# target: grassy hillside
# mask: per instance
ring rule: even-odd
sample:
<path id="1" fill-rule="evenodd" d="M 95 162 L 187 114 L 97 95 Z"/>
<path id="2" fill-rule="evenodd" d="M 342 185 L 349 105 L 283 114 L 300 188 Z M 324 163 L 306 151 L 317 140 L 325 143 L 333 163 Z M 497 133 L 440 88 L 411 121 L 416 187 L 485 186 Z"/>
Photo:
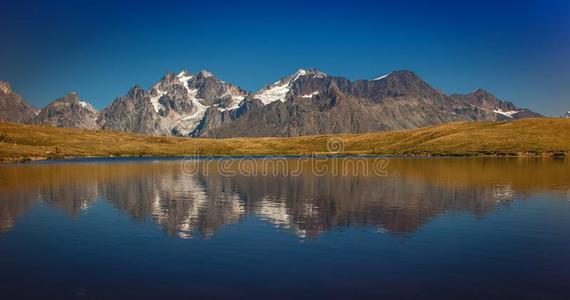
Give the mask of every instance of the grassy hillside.
<path id="1" fill-rule="evenodd" d="M 384 154 L 407 155 L 535 155 L 542 156 L 559 155 L 570 152 L 570 119 L 541 119 L 526 119 L 509 122 L 467 122 L 447 124 L 426 128 L 403 131 L 348 135 L 329 135 L 288 138 L 242 138 L 220 139 L 161 137 L 154 137 L 131 133 L 58 128 L 8 123 L 0 123 L 0 159 L 6 161 L 91 156 L 181 156 L 197 154 L 202 155 L 302 155 L 331 153 L 328 148 L 339 149 L 341 154 Z"/>

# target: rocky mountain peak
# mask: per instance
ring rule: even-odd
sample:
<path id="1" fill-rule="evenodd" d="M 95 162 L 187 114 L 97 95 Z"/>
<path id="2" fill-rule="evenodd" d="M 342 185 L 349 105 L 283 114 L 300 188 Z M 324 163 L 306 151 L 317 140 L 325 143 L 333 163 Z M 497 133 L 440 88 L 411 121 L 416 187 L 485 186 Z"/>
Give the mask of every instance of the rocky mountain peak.
<path id="1" fill-rule="evenodd" d="M 177 74 L 170 72 L 168 72 L 162 77 L 160 81 L 155 84 L 156 85 L 169 84 L 173 82 L 177 81 Z"/>
<path id="2" fill-rule="evenodd" d="M 493 97 L 495 96 L 491 93 L 483 89 L 479 88 L 475 90 L 471 93 L 471 94 L 478 97 Z"/>
<path id="3" fill-rule="evenodd" d="M 199 124 L 209 109 L 213 112 L 231 110 L 236 109 L 247 94 L 247 92 L 235 86 L 218 79 L 209 71 L 203 70 L 194 75 L 186 70 L 175 73 L 168 73 L 146 91 L 139 87 L 133 87 L 126 97 L 118 97 L 109 108 L 104 110 L 98 121 L 102 128 L 129 131 L 136 131 L 149 134 L 170 135 L 189 135 Z"/>
<path id="4" fill-rule="evenodd" d="M 421 79 L 418 75 L 411 71 L 407 70 L 396 70 L 398 71 L 393 71 L 386 75 L 385 79 L 390 82 L 396 85 L 405 85 L 410 86 L 414 85 L 416 86 L 429 87 L 431 90 L 431 86 Z"/>
<path id="5" fill-rule="evenodd" d="M 143 96 L 145 92 L 144 88 L 138 85 L 135 85 L 128 91 L 127 96 L 131 98 L 138 98 Z"/>
<path id="6" fill-rule="evenodd" d="M 201 70 L 197 75 L 198 77 L 205 78 L 214 77 L 214 74 L 206 70 Z"/>
<path id="7" fill-rule="evenodd" d="M 562 118 L 570 118 L 570 110 L 568 111 L 563 115 L 562 114 Z"/>
<path id="8" fill-rule="evenodd" d="M 12 93 L 12 89 L 10 85 L 6 82 L 2 81 L 0 81 L 0 91 L 5 94 L 10 94 Z"/>
<path id="9" fill-rule="evenodd" d="M 298 70 L 296 74 L 298 73 L 299 74 L 302 76 L 308 76 L 312 77 L 323 78 L 328 76 L 327 74 L 315 68 L 310 68 L 308 69 L 302 69 Z"/>
<path id="10" fill-rule="evenodd" d="M 421 80 L 419 76 L 412 71 L 408 70 L 397 70 L 390 72 L 388 76 L 390 78 L 402 78 L 416 80 Z"/>
<path id="11" fill-rule="evenodd" d="M 371 80 L 360 80 L 350 85 L 351 93 L 357 97 L 370 99 L 374 102 L 380 102 L 387 98 L 393 98 L 412 97 L 418 100 L 425 100 L 429 99 L 440 100 L 444 95 L 432 87 L 412 71 L 404 70 L 397 70 Z"/>
<path id="12" fill-rule="evenodd" d="M 58 100 L 62 101 L 71 102 L 75 102 L 79 103 L 80 102 L 79 95 L 75 92 L 72 91 L 67 94 L 62 98 L 58 99 Z"/>
<path id="13" fill-rule="evenodd" d="M 424 82 L 423 81 L 418 75 L 411 71 L 407 70 L 397 70 L 388 73 L 384 75 L 378 77 L 371 80 L 369 81 L 386 81 L 388 80 L 395 81 L 420 82 Z"/>
<path id="14" fill-rule="evenodd" d="M 5 122 L 13 122 L 28 123 L 32 121 L 37 112 L 34 108 L 27 103 L 22 97 L 12 90 L 11 86 L 6 82 L 0 80 L 0 121 Z"/>
<path id="15" fill-rule="evenodd" d="M 33 121 L 34 123 L 59 127 L 96 129 L 97 127 L 96 121 L 98 114 L 97 110 L 88 102 L 80 99 L 79 95 L 75 92 L 71 92 L 63 97 L 55 100 L 45 107 L 35 116 Z"/>
<path id="16" fill-rule="evenodd" d="M 59 105 L 72 105 L 79 106 L 82 108 L 95 112 L 97 112 L 97 111 L 88 101 L 80 99 L 79 94 L 75 92 L 70 92 L 61 98 L 59 98 L 55 100 L 47 106 L 47 107 Z"/>

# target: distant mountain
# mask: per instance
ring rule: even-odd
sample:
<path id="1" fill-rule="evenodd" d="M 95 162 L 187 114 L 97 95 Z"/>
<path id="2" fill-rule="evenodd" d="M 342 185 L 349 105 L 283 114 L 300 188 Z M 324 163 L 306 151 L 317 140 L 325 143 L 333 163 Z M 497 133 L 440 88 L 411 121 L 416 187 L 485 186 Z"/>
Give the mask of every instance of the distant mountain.
<path id="1" fill-rule="evenodd" d="M 330 76 L 316 69 L 301 69 L 292 74 L 264 87 L 255 93 L 250 93 L 236 86 L 218 79 L 210 72 L 204 70 L 194 75 L 186 71 L 167 74 L 147 90 L 139 86 L 132 87 L 126 95 L 116 98 L 112 103 L 99 113 L 88 104 L 82 105 L 76 94 L 71 94 L 48 105 L 34 119 L 35 123 L 66 127 L 96 128 L 143 133 L 151 135 L 166 135 L 200 137 L 273 136 L 294 136 L 336 133 L 358 133 L 418 128 L 443 123 L 462 121 L 499 121 L 542 116 L 529 110 L 516 107 L 513 103 L 500 100 L 490 93 L 481 89 L 465 95 L 456 94 L 447 95 L 435 89 L 411 71 L 395 71 L 371 80 L 351 81 L 343 77 Z"/>
<path id="2" fill-rule="evenodd" d="M 570 118 L 570 111 L 567 112 L 563 115 L 560 117 L 565 118 Z"/>
<path id="3" fill-rule="evenodd" d="M 41 110 L 33 120 L 33 123 L 54 126 L 58 127 L 95 129 L 99 128 L 96 122 L 98 116 L 98 112 L 92 105 L 85 101 L 80 100 L 78 95 L 73 92 L 66 95 L 65 97 L 57 99 Z"/>
<path id="4" fill-rule="evenodd" d="M 14 92 L 9 84 L 0 80 L 0 121 L 5 122 L 30 123 L 37 113 L 37 111 L 31 106 L 19 95 Z"/>

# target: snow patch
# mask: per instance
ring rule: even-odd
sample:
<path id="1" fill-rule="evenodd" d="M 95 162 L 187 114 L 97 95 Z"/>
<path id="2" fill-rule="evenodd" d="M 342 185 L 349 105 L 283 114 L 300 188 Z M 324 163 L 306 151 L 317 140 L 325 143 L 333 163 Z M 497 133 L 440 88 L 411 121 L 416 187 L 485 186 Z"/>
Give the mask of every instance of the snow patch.
<path id="1" fill-rule="evenodd" d="M 180 83 L 186 84 L 187 86 L 187 81 L 193 78 L 193 76 L 186 71 L 182 70 L 184 71 L 182 71 L 176 75 L 176 77 Z"/>
<path id="2" fill-rule="evenodd" d="M 310 94 L 303 95 L 300 97 L 305 98 L 312 98 L 314 96 L 319 94 L 320 92 L 321 91 L 316 91 Z"/>
<path id="3" fill-rule="evenodd" d="M 307 71 L 303 69 L 299 69 L 294 75 L 294 79 L 292 81 L 298 80 L 297 79 L 301 76 L 303 76 L 307 74 Z"/>
<path id="4" fill-rule="evenodd" d="M 189 120 L 193 119 L 193 117 L 197 115 L 202 115 L 202 117 L 204 113 L 208 107 L 203 105 L 196 96 L 198 91 L 198 89 L 191 89 L 193 90 L 189 90 L 189 94 L 191 102 L 196 108 L 196 112 L 195 112 L 191 115 L 187 117 L 183 118 L 183 120 Z"/>
<path id="5" fill-rule="evenodd" d="M 181 134 L 186 135 L 190 134 L 199 124 L 203 118 L 207 109 L 209 106 L 203 105 L 197 97 L 198 89 L 188 89 L 188 86 L 186 82 L 185 87 L 187 88 L 189 97 L 190 100 L 195 109 L 193 113 L 182 118 L 171 128 L 176 128 Z"/>
<path id="6" fill-rule="evenodd" d="M 156 88 L 155 90 L 157 95 L 155 96 L 150 96 L 150 101 L 153 106 L 156 113 L 157 113 L 161 110 L 163 110 L 165 109 L 163 105 L 159 102 L 159 99 L 166 94 L 166 91 L 161 91 L 160 89 Z"/>
<path id="7" fill-rule="evenodd" d="M 317 73 L 312 74 L 313 78 L 325 78 L 327 75 L 325 73 L 319 72 L 315 72 Z"/>
<path id="8" fill-rule="evenodd" d="M 378 77 L 372 80 L 373 81 L 377 81 L 385 78 L 389 76 L 390 75 L 392 74 L 390 73 L 389 72 L 388 74 Z"/>
<path id="9" fill-rule="evenodd" d="M 289 83 L 282 83 L 278 82 L 269 88 L 256 95 L 256 99 L 257 98 L 262 101 L 264 105 L 268 104 L 275 101 L 280 101 L 284 102 L 285 101 L 285 97 L 289 91 L 290 90 Z"/>
<path id="10" fill-rule="evenodd" d="M 187 81 L 188 81 L 194 77 L 191 75 L 188 76 L 184 76 L 178 77 L 179 82 L 183 83 L 187 85 Z"/>
<path id="11" fill-rule="evenodd" d="M 79 101 L 79 104 L 84 108 L 88 108 L 89 105 L 87 105 L 89 104 L 83 101 Z"/>
<path id="12" fill-rule="evenodd" d="M 514 115 L 520 112 L 521 111 L 504 111 L 500 109 L 497 109 L 493 110 L 494 113 L 503 115 L 504 116 L 509 118 L 513 118 Z"/>
<path id="13" fill-rule="evenodd" d="M 284 79 L 280 80 L 276 82 L 272 85 L 261 91 L 254 97 L 261 100 L 264 105 L 268 104 L 275 101 L 279 101 L 284 102 L 287 94 L 290 90 L 292 83 L 296 81 L 298 78 L 307 74 L 307 71 L 303 69 L 299 69 L 296 73 Z"/>
<path id="14" fill-rule="evenodd" d="M 226 108 L 219 108 L 220 111 L 227 111 L 234 110 L 240 107 L 240 106 L 245 98 L 244 96 L 238 95 L 232 95 L 232 100 L 233 104 L 230 106 Z"/>

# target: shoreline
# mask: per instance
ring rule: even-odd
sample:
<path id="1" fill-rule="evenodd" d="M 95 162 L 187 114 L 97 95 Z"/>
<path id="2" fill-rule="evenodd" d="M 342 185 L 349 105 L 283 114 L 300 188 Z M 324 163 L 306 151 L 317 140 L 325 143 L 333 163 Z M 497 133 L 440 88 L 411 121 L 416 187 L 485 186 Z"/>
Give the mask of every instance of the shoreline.
<path id="1" fill-rule="evenodd" d="M 292 154 L 277 155 L 273 154 L 269 155 L 260 154 L 252 155 L 215 155 L 201 156 L 179 155 L 168 155 L 164 156 L 160 155 L 129 156 L 130 155 L 118 156 L 75 156 L 55 158 L 37 157 L 15 160 L 8 160 L 0 161 L 0 165 L 13 164 L 22 164 L 38 162 L 69 162 L 89 160 L 106 160 L 110 159 L 125 160 L 147 159 L 170 160 L 182 160 L 189 158 L 200 160 L 243 159 L 273 159 L 284 158 L 288 159 L 303 158 L 376 158 L 401 159 L 460 158 L 476 158 L 515 159 L 566 159 L 569 153 L 556 153 L 539 155 L 527 154 L 523 153 L 514 155 L 508 154 L 497 154 L 493 155 L 483 154 L 463 155 L 459 154 L 453 155 L 408 155 L 386 154 L 353 154 L 347 153 L 345 154 L 318 154 L 314 155 L 308 154 L 290 155 Z"/>

